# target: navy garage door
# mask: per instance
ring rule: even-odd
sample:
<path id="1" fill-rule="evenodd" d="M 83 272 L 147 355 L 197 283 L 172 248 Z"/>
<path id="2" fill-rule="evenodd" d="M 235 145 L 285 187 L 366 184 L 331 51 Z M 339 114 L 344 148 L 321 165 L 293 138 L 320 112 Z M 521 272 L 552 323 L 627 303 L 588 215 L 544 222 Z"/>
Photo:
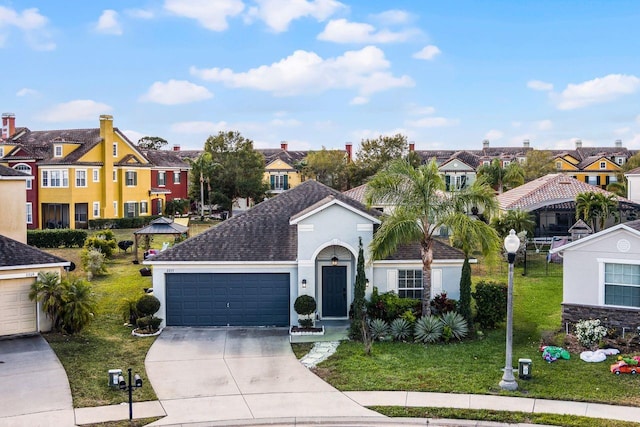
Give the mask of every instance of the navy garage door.
<path id="1" fill-rule="evenodd" d="M 171 326 L 289 326 L 289 296 L 290 282 L 288 273 L 257 274 L 253 273 L 226 273 L 222 274 L 200 273 L 166 274 L 166 323 Z"/>

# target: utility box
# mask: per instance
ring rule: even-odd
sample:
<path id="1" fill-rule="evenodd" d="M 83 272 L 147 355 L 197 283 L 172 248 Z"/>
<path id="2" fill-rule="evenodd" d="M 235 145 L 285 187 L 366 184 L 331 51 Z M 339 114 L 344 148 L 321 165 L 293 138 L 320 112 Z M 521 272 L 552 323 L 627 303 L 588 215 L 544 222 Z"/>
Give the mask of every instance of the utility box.
<path id="1" fill-rule="evenodd" d="M 518 374 L 520 379 L 524 379 L 526 380 L 531 379 L 531 375 L 532 361 L 531 359 L 521 358 L 518 361 Z"/>
<path id="2" fill-rule="evenodd" d="M 109 377 L 109 386 L 112 387 L 118 387 L 119 385 L 119 376 L 123 374 L 121 369 L 111 369 L 108 371 Z"/>

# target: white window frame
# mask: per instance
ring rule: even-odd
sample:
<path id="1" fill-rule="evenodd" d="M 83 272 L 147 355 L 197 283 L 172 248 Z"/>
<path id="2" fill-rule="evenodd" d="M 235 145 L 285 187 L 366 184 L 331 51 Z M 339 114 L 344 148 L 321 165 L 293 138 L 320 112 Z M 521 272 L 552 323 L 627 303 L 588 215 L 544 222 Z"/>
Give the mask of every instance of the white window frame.
<path id="1" fill-rule="evenodd" d="M 27 202 L 26 205 L 26 223 L 28 224 L 32 224 L 33 222 L 33 207 L 31 202 Z"/>
<path id="2" fill-rule="evenodd" d="M 176 184 L 180 184 L 181 180 L 181 173 L 178 171 L 174 171 L 173 174 L 173 183 Z"/>
<path id="3" fill-rule="evenodd" d="M 113 207 L 114 213 L 114 217 L 117 217 L 118 215 L 118 203 L 117 201 L 113 201 Z"/>
<path id="4" fill-rule="evenodd" d="M 606 304 L 605 301 L 605 289 L 607 284 L 605 279 L 605 269 L 607 264 L 619 264 L 630 265 L 640 267 L 640 265 L 637 260 L 627 259 L 598 259 L 599 271 L 599 292 L 598 299 L 599 305 L 607 307 L 615 307 L 627 309 L 632 308 L 640 308 L 640 306 L 624 305 L 625 306 L 620 305 Z M 640 287 L 640 285 L 636 285 L 630 284 L 626 285 L 622 284 L 622 286 L 636 287 Z"/>
<path id="5" fill-rule="evenodd" d="M 112 151 L 113 157 L 117 157 L 118 155 L 118 145 L 115 141 L 112 146 Z"/>
<path id="6" fill-rule="evenodd" d="M 75 184 L 76 188 L 85 188 L 88 186 L 87 179 L 87 170 L 85 169 L 76 169 L 75 174 Z M 81 184 L 83 180 L 84 184 Z"/>
<path id="7" fill-rule="evenodd" d="M 562 162 L 558 161 L 556 163 L 556 170 L 561 170 L 562 168 Z"/>
<path id="8" fill-rule="evenodd" d="M 506 167 L 510 165 L 511 161 L 506 160 L 504 161 L 503 162 L 503 167 Z"/>
<path id="9" fill-rule="evenodd" d="M 63 148 L 61 144 L 55 144 L 53 148 L 54 153 L 54 157 L 57 158 L 63 157 Z"/>
<path id="10" fill-rule="evenodd" d="M 117 182 L 118 181 L 117 178 L 117 171 L 115 170 L 113 170 L 112 174 L 112 178 L 113 182 Z"/>
<path id="11" fill-rule="evenodd" d="M 95 183 L 100 181 L 100 176 L 99 169 L 92 169 L 92 181 Z"/>
<path id="12" fill-rule="evenodd" d="M 606 169 L 606 162 L 603 161 L 599 163 L 600 170 L 601 169 Z"/>
<path id="13" fill-rule="evenodd" d="M 139 209 L 139 215 L 144 215 L 148 214 L 148 202 L 147 200 L 143 200 L 140 202 Z"/>
<path id="14" fill-rule="evenodd" d="M 158 171 L 157 180 L 158 186 L 161 187 L 165 187 L 166 185 L 166 171 Z"/>
<path id="15" fill-rule="evenodd" d="M 599 185 L 597 183 L 597 176 L 593 176 L 589 175 L 588 177 L 588 181 L 587 183 L 591 185 L 595 186 Z"/>
<path id="16" fill-rule="evenodd" d="M 414 295 L 418 292 L 418 299 L 422 299 L 423 291 L 423 273 L 422 269 L 418 268 L 407 268 L 405 269 L 399 269 L 397 275 L 397 293 L 400 298 L 415 298 L 415 296 L 405 296 L 401 295 L 404 292 L 410 292 Z M 419 273 L 420 286 L 416 287 L 415 285 L 418 278 L 415 276 Z M 411 283 L 414 286 L 406 286 Z"/>
<path id="17" fill-rule="evenodd" d="M 68 169 L 43 169 L 41 172 L 41 187 L 46 188 L 68 188 L 69 186 Z M 53 181 L 58 182 L 59 185 L 51 185 L 55 182 Z M 54 174 L 59 176 L 54 176 Z"/>
<path id="18" fill-rule="evenodd" d="M 137 186 L 137 171 L 132 170 L 129 170 L 125 171 L 125 185 L 128 187 L 133 187 Z M 130 176 L 133 177 L 132 181 L 134 182 L 130 184 Z"/>
<path id="19" fill-rule="evenodd" d="M 483 166 L 490 166 L 491 162 L 487 160 L 484 160 L 483 162 Z"/>
<path id="20" fill-rule="evenodd" d="M 20 163 L 13 166 L 13 169 L 19 171 L 26 173 L 30 175 L 32 174 L 32 168 L 28 165 L 24 163 Z M 31 191 L 32 187 L 32 179 L 28 179 L 26 182 L 26 189 Z M 0 157 L 2 157 L 1 154 Z"/>
<path id="21" fill-rule="evenodd" d="M 273 175 L 274 179 L 274 190 L 284 190 L 284 174 L 276 174 L 278 175 Z"/>
<path id="22" fill-rule="evenodd" d="M 100 202 L 98 201 L 94 201 L 92 204 L 92 208 L 93 218 L 100 218 Z"/>

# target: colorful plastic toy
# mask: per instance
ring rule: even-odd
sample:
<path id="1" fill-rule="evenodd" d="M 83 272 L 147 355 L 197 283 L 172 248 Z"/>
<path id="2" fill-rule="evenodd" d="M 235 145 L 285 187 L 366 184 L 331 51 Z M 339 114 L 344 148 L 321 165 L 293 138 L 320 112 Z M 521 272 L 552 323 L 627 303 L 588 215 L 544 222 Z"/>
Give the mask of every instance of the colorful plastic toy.
<path id="1" fill-rule="evenodd" d="M 620 360 L 610 366 L 610 371 L 615 374 L 619 375 L 623 373 L 634 375 L 636 375 L 640 368 L 637 364 L 637 360 L 635 365 L 631 365 L 624 360 Z"/>

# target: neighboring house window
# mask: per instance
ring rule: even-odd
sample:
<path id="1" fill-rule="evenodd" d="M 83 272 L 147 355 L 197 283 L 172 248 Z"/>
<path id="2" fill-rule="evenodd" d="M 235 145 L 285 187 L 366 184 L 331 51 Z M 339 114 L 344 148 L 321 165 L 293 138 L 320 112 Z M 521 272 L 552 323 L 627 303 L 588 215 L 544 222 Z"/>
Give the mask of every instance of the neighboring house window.
<path id="1" fill-rule="evenodd" d="M 161 186 L 165 186 L 166 184 L 166 172 L 162 171 L 158 172 L 158 185 Z"/>
<path id="2" fill-rule="evenodd" d="M 624 157 L 618 157 L 617 156 L 616 161 L 618 165 L 623 165 L 624 163 Z"/>
<path id="3" fill-rule="evenodd" d="M 422 270 L 398 270 L 398 294 L 400 298 L 410 298 L 421 299 L 423 294 L 422 277 Z"/>
<path id="4" fill-rule="evenodd" d="M 25 164 L 18 164 L 13 167 L 13 169 L 29 174 L 30 176 L 32 171 L 31 167 Z M 33 180 L 29 179 L 26 182 L 26 189 L 28 190 L 32 189 L 32 181 Z"/>
<path id="5" fill-rule="evenodd" d="M 562 168 L 562 162 L 558 161 L 557 163 L 556 161 L 556 168 L 557 170 L 561 170 Z"/>
<path id="6" fill-rule="evenodd" d="M 28 224 L 32 224 L 33 222 L 33 216 L 32 207 L 32 203 L 28 202 L 30 203 L 26 203 L 26 223 Z"/>
<path id="7" fill-rule="evenodd" d="M 93 169 L 92 172 L 92 176 L 93 182 L 99 182 L 99 169 Z"/>
<path id="8" fill-rule="evenodd" d="M 114 218 L 115 217 L 119 216 L 118 215 L 118 204 L 115 200 L 113 203 Z"/>
<path id="9" fill-rule="evenodd" d="M 62 157 L 63 155 L 63 150 L 61 145 L 54 145 L 54 157 Z"/>
<path id="10" fill-rule="evenodd" d="M 113 157 L 117 157 L 118 155 L 118 147 L 117 143 L 113 143 L 113 149 L 112 147 Z"/>
<path id="11" fill-rule="evenodd" d="M 93 217 L 96 218 L 100 217 L 100 203 L 98 202 L 93 202 Z"/>
<path id="12" fill-rule="evenodd" d="M 4 147 L 0 147 L 0 157 L 3 157 L 4 155 Z"/>
<path id="13" fill-rule="evenodd" d="M 137 184 L 137 172 L 133 171 L 127 171 L 126 174 L 126 185 L 129 186 L 136 186 Z"/>
<path id="14" fill-rule="evenodd" d="M 87 222 L 88 218 L 88 211 L 87 213 L 88 207 L 84 204 L 76 204 L 75 210 L 75 214 L 74 214 L 76 223 L 77 222 Z"/>
<path id="15" fill-rule="evenodd" d="M 606 169 L 606 162 L 600 162 L 599 166 L 601 170 L 602 169 Z"/>
<path id="16" fill-rule="evenodd" d="M 605 266 L 604 301 L 605 305 L 611 305 L 631 307 L 640 307 L 640 265 L 607 263 Z"/>
<path id="17" fill-rule="evenodd" d="M 140 204 L 140 214 L 147 214 L 148 212 L 148 202 L 146 201 L 141 201 Z"/>
<path id="18" fill-rule="evenodd" d="M 42 170 L 42 187 L 46 187 L 50 188 L 57 187 L 59 188 L 68 187 L 68 170 Z"/>
<path id="19" fill-rule="evenodd" d="M 86 170 L 76 170 L 76 187 L 87 187 Z"/>
<path id="20" fill-rule="evenodd" d="M 180 184 L 181 179 L 180 178 L 181 175 L 179 171 L 175 171 L 173 174 L 173 183 L 176 184 Z"/>
<path id="21" fill-rule="evenodd" d="M 586 178 L 586 182 L 591 185 L 593 185 L 595 186 L 600 184 L 600 177 L 598 176 L 587 176 Z"/>
<path id="22" fill-rule="evenodd" d="M 526 157 L 520 157 L 519 156 L 518 161 L 520 164 L 524 164 L 526 161 Z"/>
<path id="23" fill-rule="evenodd" d="M 271 191 L 272 190 L 287 190 L 288 188 L 288 175 L 271 175 L 270 180 Z"/>
<path id="24" fill-rule="evenodd" d="M 112 178 L 113 182 L 117 182 L 117 171 L 114 170 L 112 174 Z"/>
<path id="25" fill-rule="evenodd" d="M 484 162 L 483 160 L 483 166 L 490 166 L 490 161 L 485 160 Z"/>
<path id="26" fill-rule="evenodd" d="M 124 208 L 123 215 L 126 217 L 134 217 L 138 216 L 138 211 L 139 207 L 137 202 L 127 202 L 124 204 Z"/>
<path id="27" fill-rule="evenodd" d="M 505 167 L 509 165 L 510 163 L 510 161 L 503 161 L 503 167 Z"/>

